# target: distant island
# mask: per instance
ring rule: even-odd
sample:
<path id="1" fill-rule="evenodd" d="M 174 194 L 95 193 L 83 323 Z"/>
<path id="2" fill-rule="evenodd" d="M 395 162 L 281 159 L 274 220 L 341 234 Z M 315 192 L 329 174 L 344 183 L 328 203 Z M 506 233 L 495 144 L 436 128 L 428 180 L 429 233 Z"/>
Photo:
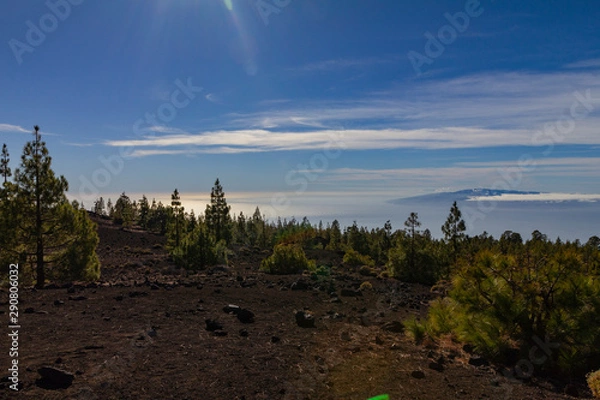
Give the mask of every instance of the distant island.
<path id="1" fill-rule="evenodd" d="M 451 192 L 438 192 L 429 194 L 389 200 L 388 203 L 395 204 L 433 203 L 439 203 L 450 204 L 455 201 L 469 201 L 476 198 L 483 197 L 487 197 L 507 195 L 537 195 L 542 194 L 541 192 L 529 191 L 501 190 L 482 188 L 475 188 Z"/>

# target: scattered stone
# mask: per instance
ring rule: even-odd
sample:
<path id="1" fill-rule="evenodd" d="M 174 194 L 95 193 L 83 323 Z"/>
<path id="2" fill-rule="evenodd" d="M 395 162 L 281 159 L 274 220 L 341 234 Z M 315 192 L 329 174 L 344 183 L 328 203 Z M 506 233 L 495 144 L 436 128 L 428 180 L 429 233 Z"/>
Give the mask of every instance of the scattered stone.
<path id="1" fill-rule="evenodd" d="M 223 311 L 226 313 L 238 314 L 241 309 L 241 307 L 236 305 L 230 304 L 223 308 Z"/>
<path id="2" fill-rule="evenodd" d="M 118 295 L 113 298 L 117 301 L 122 301 L 124 298 L 124 296 L 122 295 Z"/>
<path id="3" fill-rule="evenodd" d="M 315 322 L 314 315 L 309 312 L 303 311 L 297 311 L 295 315 L 296 322 L 300 327 L 305 328 L 314 328 L 315 326 Z"/>
<path id="4" fill-rule="evenodd" d="M 282 340 L 277 336 L 272 336 L 271 339 L 271 343 L 275 344 L 280 342 Z"/>
<path id="5" fill-rule="evenodd" d="M 384 343 L 384 341 L 378 336 L 376 336 L 375 339 L 375 343 L 378 345 L 383 345 Z"/>
<path id="6" fill-rule="evenodd" d="M 147 333 L 148 336 L 152 338 L 156 337 L 157 335 L 157 333 L 156 328 L 152 327 Z"/>
<path id="7" fill-rule="evenodd" d="M 53 362 L 56 364 L 61 364 L 63 363 L 63 359 L 60 357 L 59 357 Z"/>
<path id="8" fill-rule="evenodd" d="M 87 297 L 83 296 L 69 296 L 69 298 L 68 299 L 72 301 L 80 301 L 87 300 Z"/>
<path id="9" fill-rule="evenodd" d="M 240 329 L 239 331 L 239 335 L 243 337 L 248 337 L 249 335 L 248 331 L 245 329 Z"/>
<path id="10" fill-rule="evenodd" d="M 383 330 L 395 333 L 403 333 L 404 331 L 404 325 L 399 321 L 392 321 L 385 323 L 382 327 Z"/>
<path id="11" fill-rule="evenodd" d="M 222 337 L 227 336 L 228 333 L 225 331 L 221 330 L 217 330 L 213 332 L 213 335 L 218 337 Z"/>
<path id="12" fill-rule="evenodd" d="M 474 357 L 470 357 L 468 363 L 471 365 L 476 366 L 474 367 L 488 366 L 489 364 L 488 360 L 483 357 L 479 356 L 472 356 Z"/>
<path id="13" fill-rule="evenodd" d="M 64 301 L 60 300 L 55 300 L 53 304 L 55 305 L 53 306 L 59 306 L 64 305 Z"/>
<path id="14" fill-rule="evenodd" d="M 365 315 L 361 315 L 360 318 L 360 322 L 361 326 L 363 326 L 368 327 L 372 325 L 371 321 L 369 317 Z"/>
<path id="15" fill-rule="evenodd" d="M 294 282 L 290 285 L 290 289 L 293 291 L 298 290 L 305 291 L 310 289 L 311 287 L 309 283 L 302 279 L 300 279 Z"/>
<path id="16" fill-rule="evenodd" d="M 473 353 L 475 349 L 473 345 L 469 344 L 465 344 L 464 346 L 463 344 L 462 350 L 467 353 Z"/>
<path id="17" fill-rule="evenodd" d="M 342 303 L 341 299 L 338 297 L 334 297 L 330 299 L 330 303 Z"/>
<path id="18" fill-rule="evenodd" d="M 217 321 L 215 320 L 207 319 L 205 320 L 206 326 L 206 330 L 209 331 L 214 331 L 221 330 L 223 329 L 223 325 Z"/>
<path id="19" fill-rule="evenodd" d="M 151 290 L 158 290 L 161 288 L 156 284 L 152 284 L 150 287 Z"/>
<path id="20" fill-rule="evenodd" d="M 347 341 L 351 341 L 351 337 L 349 332 L 347 331 L 343 331 L 340 336 L 341 338 L 341 340 Z"/>
<path id="21" fill-rule="evenodd" d="M 363 296 L 363 293 L 359 290 L 345 288 L 341 290 L 341 296 L 348 297 L 356 297 Z"/>
<path id="22" fill-rule="evenodd" d="M 257 285 L 257 282 L 254 280 L 244 280 L 240 282 L 240 287 L 244 288 L 248 288 L 253 287 Z"/>
<path id="23" fill-rule="evenodd" d="M 240 309 L 237 315 L 238 320 L 243 323 L 254 323 L 254 317 L 255 317 L 254 313 L 249 310 L 245 309 Z"/>
<path id="24" fill-rule="evenodd" d="M 26 314 L 33 314 L 35 311 L 33 307 L 29 307 L 24 310 L 25 315 Z"/>
<path id="25" fill-rule="evenodd" d="M 40 374 L 41 378 L 36 380 L 36 385 L 41 388 L 50 390 L 63 389 L 70 387 L 74 379 L 74 375 L 71 373 L 66 371 L 51 367 L 43 367 L 38 369 L 38 373 Z"/>
<path id="26" fill-rule="evenodd" d="M 439 372 L 443 372 L 444 368 L 445 367 L 441 364 L 436 362 L 430 362 L 429 364 L 429 368 Z"/>
<path id="27" fill-rule="evenodd" d="M 416 379 L 421 379 L 425 378 L 425 375 L 423 371 L 419 370 L 415 370 L 411 372 L 411 376 Z"/>

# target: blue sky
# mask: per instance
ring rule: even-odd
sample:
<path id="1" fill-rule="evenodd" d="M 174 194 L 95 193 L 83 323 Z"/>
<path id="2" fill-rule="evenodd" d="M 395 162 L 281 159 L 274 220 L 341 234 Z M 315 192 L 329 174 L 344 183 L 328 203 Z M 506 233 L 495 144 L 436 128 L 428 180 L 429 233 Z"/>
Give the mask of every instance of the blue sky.
<path id="1" fill-rule="evenodd" d="M 385 200 L 446 190 L 487 187 L 562 193 L 600 194 L 600 3 L 593 1 L 483 1 L 235 0 L 126 0 L 106 2 L 87 0 L 29 0 L 4 4 L 0 19 L 0 137 L 10 148 L 13 169 L 34 124 L 40 125 L 54 161 L 54 169 L 71 183 L 69 194 L 90 204 L 95 196 L 113 197 L 124 190 L 135 198 L 143 193 L 165 199 L 177 187 L 190 207 L 201 210 L 216 176 L 221 178 L 234 209 L 248 211 L 258 204 L 269 215 L 320 215 L 331 221 L 342 206 L 383 207 Z"/>

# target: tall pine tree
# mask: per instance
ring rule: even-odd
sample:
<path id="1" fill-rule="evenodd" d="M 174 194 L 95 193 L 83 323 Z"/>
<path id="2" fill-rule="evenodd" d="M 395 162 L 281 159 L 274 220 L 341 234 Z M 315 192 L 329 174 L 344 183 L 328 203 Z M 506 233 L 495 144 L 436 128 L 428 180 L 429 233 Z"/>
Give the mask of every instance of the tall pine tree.
<path id="1" fill-rule="evenodd" d="M 184 209 L 182 206 L 178 189 L 175 189 L 171 197 L 171 220 L 169 226 L 168 234 L 169 238 L 170 246 L 175 247 L 180 247 L 185 222 L 184 213 Z"/>
<path id="2" fill-rule="evenodd" d="M 18 247 L 10 249 L 19 261 L 30 261 L 35 265 L 36 287 L 42 288 L 45 284 L 47 268 L 52 267 L 51 276 L 58 279 L 98 279 L 100 272 L 99 262 L 95 251 L 98 240 L 95 225 L 89 218 L 86 211 L 80 208 L 76 202 L 72 204 L 68 202 L 65 193 L 68 189 L 68 184 L 64 176 L 56 177 L 51 167 L 51 158 L 45 143 L 41 139 L 38 126 L 34 126 L 35 139 L 25 145 L 20 166 L 15 172 L 14 185 L 10 185 L 9 193 L 3 195 L 9 204 L 3 208 L 11 209 L 14 213 L 14 235 Z"/>
<path id="3" fill-rule="evenodd" d="M 8 179 L 8 178 L 12 176 L 12 172 L 9 166 L 9 164 L 10 160 L 8 151 L 7 146 L 6 144 L 3 144 L 1 156 L 0 161 L 0 175 L 2 175 L 4 179 L 4 184 L 6 184 Z"/>
<path id="4" fill-rule="evenodd" d="M 454 201 L 447 219 L 443 226 L 441 228 L 444 234 L 446 242 L 449 242 L 452 246 L 452 261 L 455 262 L 458 254 L 460 245 L 465 237 L 466 226 L 465 222 L 462 218 L 462 214 L 455 201 Z"/>
<path id="5" fill-rule="evenodd" d="M 230 206 L 228 206 L 223 189 L 218 178 L 217 179 L 211 191 L 211 203 L 206 207 L 205 216 L 206 223 L 209 231 L 214 237 L 216 242 L 223 240 L 228 244 L 230 243 L 232 230 L 232 220 L 230 214 Z"/>

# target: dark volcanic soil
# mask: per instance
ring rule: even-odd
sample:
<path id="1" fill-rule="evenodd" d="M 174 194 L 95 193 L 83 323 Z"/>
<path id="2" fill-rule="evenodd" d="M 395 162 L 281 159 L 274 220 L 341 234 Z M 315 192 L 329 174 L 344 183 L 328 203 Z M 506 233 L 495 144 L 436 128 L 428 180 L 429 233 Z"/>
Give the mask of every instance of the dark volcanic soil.
<path id="1" fill-rule="evenodd" d="M 526 382 L 509 380 L 490 366 L 476 366 L 468 364 L 473 355 L 465 353 L 459 345 L 450 342 L 440 346 L 416 346 L 394 328 L 409 315 L 425 315 L 428 301 L 435 297 L 427 287 L 361 276 L 342 267 L 340 254 L 316 251 L 308 252 L 309 257 L 334 264 L 332 276 L 313 280 L 307 276 L 271 276 L 258 272 L 258 264 L 265 254 L 241 248 L 228 267 L 215 267 L 192 276 L 173 267 L 164 249 L 165 238 L 144 232 L 124 231 L 101 219 L 99 226 L 101 242 L 97 250 L 103 265 L 102 281 L 92 285 L 50 285 L 45 290 L 20 289 L 19 377 L 24 387 L 17 393 L 7 388 L 0 388 L 0 398 L 65 399 L 362 399 L 385 393 L 392 399 L 566 399 L 563 386 L 537 380 Z M 74 374 L 72 385 L 65 389 L 43 389 L 36 384 L 41 366 L 51 366 Z M 254 313 L 254 322 L 243 323 L 236 315 L 222 310 L 231 303 Z M 305 328 L 296 323 L 295 312 L 308 310 L 315 316 L 315 328 Z M 7 376 L 9 339 L 2 333 L 1 376 Z M 0 310 L 3 321 L 8 319 L 7 291 L 2 289 Z M 373 289 L 362 290 L 359 296 L 341 296 L 351 294 L 365 281 L 371 282 Z M 216 321 L 223 329 L 208 331 L 206 320 Z M 581 384 L 569 388 L 590 395 Z"/>

